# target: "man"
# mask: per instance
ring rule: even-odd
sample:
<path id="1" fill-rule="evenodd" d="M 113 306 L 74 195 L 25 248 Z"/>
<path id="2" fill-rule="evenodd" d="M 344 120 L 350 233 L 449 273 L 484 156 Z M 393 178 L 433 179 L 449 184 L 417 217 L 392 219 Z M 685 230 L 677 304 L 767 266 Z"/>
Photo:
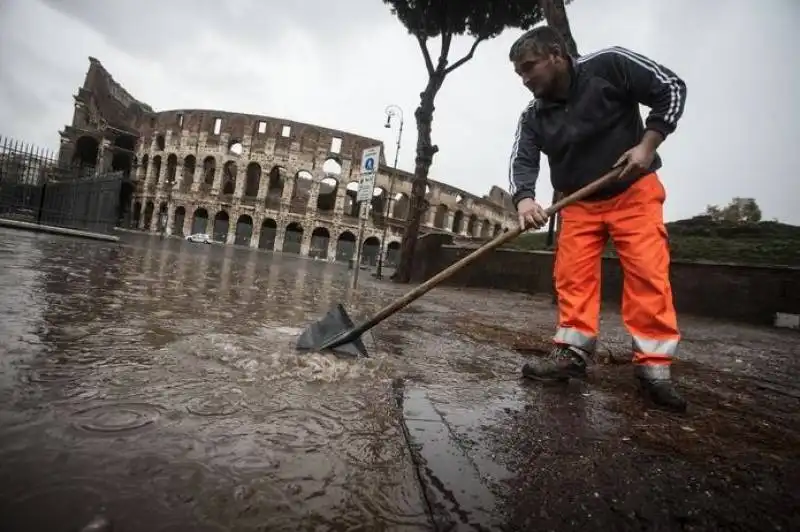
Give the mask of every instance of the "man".
<path id="1" fill-rule="evenodd" d="M 585 376 L 587 364 L 594 353 L 599 326 L 601 255 L 608 237 L 613 239 L 624 274 L 621 317 L 632 338 L 634 372 L 646 397 L 658 406 L 684 412 L 687 403 L 672 385 L 670 367 L 680 338 L 669 279 L 669 249 L 663 219 L 664 189 L 656 173 L 662 162 L 656 151 L 665 138 L 674 131 L 684 109 L 686 90 L 684 82 L 668 69 L 639 54 L 617 46 L 575 59 L 568 54 L 560 33 L 545 25 L 526 32 L 512 45 L 509 56 L 519 77 L 535 97 L 519 118 L 510 163 L 511 190 L 522 227 L 541 228 L 548 218 L 534 196 L 542 152 L 548 157 L 553 189 L 569 195 L 617 166 L 623 167 L 619 179 L 594 195 L 561 211 L 562 223 L 555 261 L 555 280 L 559 311 L 558 327 L 550 355 L 530 361 L 521 368 L 525 378 L 562 380 Z M 650 112 L 643 124 L 639 104 L 650 107 Z"/>

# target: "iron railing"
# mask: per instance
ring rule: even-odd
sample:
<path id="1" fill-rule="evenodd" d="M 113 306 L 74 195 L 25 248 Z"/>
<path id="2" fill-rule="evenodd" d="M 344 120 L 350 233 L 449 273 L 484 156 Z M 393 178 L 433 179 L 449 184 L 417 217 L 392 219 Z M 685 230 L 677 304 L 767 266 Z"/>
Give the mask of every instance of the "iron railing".
<path id="1" fill-rule="evenodd" d="M 54 153 L 29 144 L 0 136 L 0 218 L 102 233 L 111 233 L 118 220 L 121 188 L 124 177 L 124 171 L 110 172 L 99 172 L 93 167 L 60 163 Z"/>

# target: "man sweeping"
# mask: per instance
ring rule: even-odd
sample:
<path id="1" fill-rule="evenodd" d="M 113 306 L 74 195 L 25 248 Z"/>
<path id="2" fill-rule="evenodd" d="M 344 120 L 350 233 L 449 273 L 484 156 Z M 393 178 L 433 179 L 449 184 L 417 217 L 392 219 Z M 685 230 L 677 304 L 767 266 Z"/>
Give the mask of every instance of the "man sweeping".
<path id="1" fill-rule="evenodd" d="M 587 364 L 594 353 L 599 330 L 601 256 L 608 237 L 613 240 L 624 274 L 621 317 L 632 338 L 634 372 L 646 397 L 658 406 L 682 412 L 688 405 L 672 384 L 670 368 L 680 338 L 669 278 L 669 250 L 663 218 L 665 191 L 656 172 L 663 165 L 656 149 L 675 129 L 685 106 L 686 84 L 670 70 L 641 55 L 617 46 L 577 58 L 570 57 L 560 33 L 545 25 L 526 32 L 511 46 L 510 57 L 516 72 L 535 98 L 521 114 L 514 140 L 509 169 L 511 190 L 522 227 L 541 228 L 548 217 L 536 200 L 535 188 L 540 168 L 540 153 L 548 157 L 553 188 L 569 195 L 618 165 L 623 168 L 617 181 L 592 196 L 561 210 L 562 221 L 555 261 L 555 281 L 559 312 L 553 351 L 547 356 L 528 361 L 521 370 L 525 378 L 562 380 L 585 376 Z M 639 109 L 640 103 L 651 109 L 644 122 Z"/>

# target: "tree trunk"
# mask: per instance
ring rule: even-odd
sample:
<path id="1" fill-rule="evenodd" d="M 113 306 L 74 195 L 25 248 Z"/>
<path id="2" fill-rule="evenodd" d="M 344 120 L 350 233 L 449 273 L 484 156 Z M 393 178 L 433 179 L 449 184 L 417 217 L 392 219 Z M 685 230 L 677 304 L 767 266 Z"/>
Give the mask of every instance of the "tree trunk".
<path id="1" fill-rule="evenodd" d="M 539 0 L 547 25 L 557 30 L 561 35 L 565 41 L 567 48 L 567 52 L 574 57 L 579 57 L 577 46 L 572 34 L 565 6 L 564 0 Z M 561 216 L 556 214 L 549 220 L 547 240 L 547 247 L 553 247 L 557 250 L 557 235 L 561 229 Z M 554 190 L 552 199 L 552 203 L 559 201 L 563 195 Z M 556 303 L 556 294 L 554 288 L 552 302 Z"/>
<path id="2" fill-rule="evenodd" d="M 566 10 L 564 0 L 539 0 L 547 25 L 557 30 L 565 40 L 567 47 L 567 52 L 574 57 L 578 57 L 579 55 L 575 41 L 572 35 Z"/>
<path id="3" fill-rule="evenodd" d="M 429 170 L 438 147 L 432 144 L 431 136 L 435 97 L 441 87 L 445 74 L 443 65 L 431 76 L 425 89 L 421 94 L 420 104 L 415 113 L 418 135 L 417 140 L 414 178 L 412 182 L 412 190 L 407 221 L 400 249 L 400 256 L 397 269 L 391 279 L 397 282 L 408 283 L 411 279 L 411 274 L 418 236 L 423 217 L 427 212 L 429 204 L 425 197 Z"/>

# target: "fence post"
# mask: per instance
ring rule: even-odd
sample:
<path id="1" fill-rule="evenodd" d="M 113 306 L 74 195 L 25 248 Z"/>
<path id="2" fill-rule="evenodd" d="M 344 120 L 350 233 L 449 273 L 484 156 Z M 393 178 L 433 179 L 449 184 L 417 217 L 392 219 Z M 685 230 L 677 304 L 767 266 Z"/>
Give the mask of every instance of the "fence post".
<path id="1" fill-rule="evenodd" d="M 37 210 L 37 224 L 41 225 L 42 221 L 45 203 L 45 199 L 47 188 L 47 184 L 46 180 L 41 184 L 39 203 Z"/>

